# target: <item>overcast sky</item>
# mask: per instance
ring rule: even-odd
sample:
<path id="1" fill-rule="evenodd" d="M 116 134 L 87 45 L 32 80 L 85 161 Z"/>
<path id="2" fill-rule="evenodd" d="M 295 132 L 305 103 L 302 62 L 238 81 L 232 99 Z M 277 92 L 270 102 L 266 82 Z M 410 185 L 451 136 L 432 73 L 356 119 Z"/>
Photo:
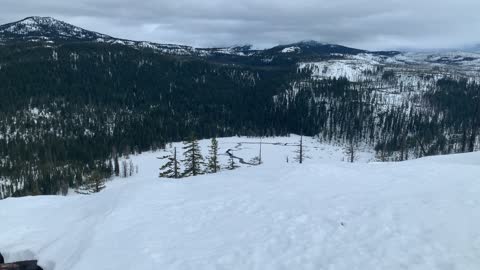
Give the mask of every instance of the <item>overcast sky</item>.
<path id="1" fill-rule="evenodd" d="M 369 50 L 414 48 L 419 49 L 456 48 L 480 43 L 480 0 L 287 0 L 202 0 L 16 0 L 0 0 L 0 24 L 14 21 L 33 15 L 54 17 L 87 29 L 126 39 L 154 41 L 161 43 L 176 43 L 203 47 L 251 44 L 258 48 L 290 43 L 302 40 L 314 40 L 345 45 Z"/>

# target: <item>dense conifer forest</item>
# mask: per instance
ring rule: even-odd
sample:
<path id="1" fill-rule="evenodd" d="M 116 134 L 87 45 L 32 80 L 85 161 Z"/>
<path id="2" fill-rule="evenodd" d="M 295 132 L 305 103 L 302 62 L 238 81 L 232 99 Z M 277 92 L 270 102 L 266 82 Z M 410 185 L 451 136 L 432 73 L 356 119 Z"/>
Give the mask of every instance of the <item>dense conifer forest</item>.
<path id="1" fill-rule="evenodd" d="M 107 178 L 117 170 L 112 162 L 122 156 L 163 147 L 168 142 L 185 140 L 193 133 L 199 138 L 241 135 L 254 136 L 273 136 L 293 133 L 318 137 L 328 142 L 365 144 L 375 148 L 379 160 L 403 160 L 429 155 L 473 151 L 477 148 L 480 87 L 477 83 L 459 78 L 444 78 L 421 93 L 411 92 L 411 98 L 398 104 L 385 103 L 383 96 L 368 83 L 350 81 L 345 78 L 313 79 L 309 70 L 299 70 L 294 62 L 284 61 L 274 64 L 266 64 L 236 59 L 162 55 L 148 49 L 138 49 L 120 45 L 71 42 L 53 46 L 43 46 L 27 43 L 0 46 L 0 172 L 2 196 L 67 193 L 68 189 L 88 186 L 92 179 Z M 391 80 L 392 74 L 378 70 L 383 81 Z"/>

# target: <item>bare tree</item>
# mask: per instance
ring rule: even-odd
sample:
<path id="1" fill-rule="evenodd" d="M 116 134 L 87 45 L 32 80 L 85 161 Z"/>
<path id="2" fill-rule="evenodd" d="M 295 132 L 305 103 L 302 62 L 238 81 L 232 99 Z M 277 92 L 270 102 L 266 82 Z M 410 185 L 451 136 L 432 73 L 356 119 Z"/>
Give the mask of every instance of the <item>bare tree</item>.
<path id="1" fill-rule="evenodd" d="M 300 163 L 301 165 L 304 161 L 306 157 L 307 158 L 305 154 L 305 150 L 303 142 L 303 135 L 301 135 L 300 140 L 298 146 L 298 148 L 294 151 L 295 155 L 294 160 Z"/>
<path id="2" fill-rule="evenodd" d="M 129 165 L 129 176 L 132 176 L 134 173 L 134 165 L 132 160 L 130 158 Z"/>
<path id="3" fill-rule="evenodd" d="M 356 159 L 357 158 L 356 156 L 357 148 L 356 144 L 353 139 L 350 139 L 349 143 L 347 145 L 344 150 L 344 151 L 347 156 L 348 162 L 349 162 L 353 163 Z"/>
<path id="4" fill-rule="evenodd" d="M 258 164 L 262 164 L 262 137 L 260 137 L 259 150 L 258 161 L 257 159 Z"/>
<path id="5" fill-rule="evenodd" d="M 127 178 L 128 176 L 128 164 L 126 160 L 123 160 L 122 163 L 122 177 Z"/>

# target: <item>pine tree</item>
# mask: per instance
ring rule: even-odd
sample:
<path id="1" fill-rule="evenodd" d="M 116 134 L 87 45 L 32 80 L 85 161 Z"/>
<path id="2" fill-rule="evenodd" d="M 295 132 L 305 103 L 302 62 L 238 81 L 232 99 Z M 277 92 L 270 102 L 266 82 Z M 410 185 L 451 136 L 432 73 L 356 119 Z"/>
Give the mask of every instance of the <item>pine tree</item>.
<path id="1" fill-rule="evenodd" d="M 209 151 L 208 163 L 207 172 L 211 173 L 215 173 L 219 171 L 220 169 L 220 167 L 218 159 L 218 141 L 215 139 L 217 138 L 212 138 L 211 141 L 211 145 Z"/>
<path id="2" fill-rule="evenodd" d="M 167 163 L 163 165 L 160 169 L 160 172 L 159 177 L 169 178 L 173 178 L 177 179 L 180 178 L 179 163 L 177 157 L 177 151 L 175 146 L 173 153 L 171 155 L 160 158 L 158 159 L 168 159 Z"/>
<path id="3" fill-rule="evenodd" d="M 202 167 L 204 163 L 204 160 L 200 150 L 200 147 L 196 139 L 193 135 L 187 140 L 189 141 L 184 142 L 184 158 L 183 162 L 185 167 L 185 171 L 183 172 L 183 176 L 194 176 L 198 175 L 202 173 Z"/>

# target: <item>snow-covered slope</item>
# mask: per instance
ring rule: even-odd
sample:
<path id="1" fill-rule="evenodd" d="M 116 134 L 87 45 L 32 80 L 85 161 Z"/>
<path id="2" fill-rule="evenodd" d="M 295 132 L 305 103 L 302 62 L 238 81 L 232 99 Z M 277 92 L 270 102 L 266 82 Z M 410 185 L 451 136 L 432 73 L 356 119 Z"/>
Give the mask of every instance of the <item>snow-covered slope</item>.
<path id="1" fill-rule="evenodd" d="M 372 53 L 367 52 L 353 55 L 349 55 L 333 54 L 331 59 L 313 62 L 302 62 L 298 64 L 299 70 L 311 70 L 313 77 L 318 79 L 343 77 L 355 82 L 372 80 L 376 80 L 377 71 L 391 70 L 400 73 L 410 73 L 415 72 L 419 78 L 418 80 L 427 75 L 442 75 L 442 77 L 464 77 L 479 80 L 480 62 L 480 54 L 476 53 L 458 52 L 428 53 L 411 53 L 407 52 L 389 56 Z"/>
<path id="2" fill-rule="evenodd" d="M 366 80 L 369 74 L 374 73 L 381 64 L 379 57 L 375 57 L 369 54 L 362 54 L 358 55 L 346 56 L 340 54 L 341 58 L 316 62 L 309 62 L 299 63 L 298 67 L 300 71 L 308 70 L 312 72 L 312 76 L 317 79 L 322 79 L 339 78 L 343 77 L 353 82 L 358 82 Z"/>
<path id="3" fill-rule="evenodd" d="M 214 53 L 204 49 L 196 49 L 190 46 L 171 44 L 160 44 L 152 42 L 142 41 L 135 41 L 117 38 L 84 29 L 50 17 L 31 16 L 19 21 L 3 25 L 0 25 L 0 44 L 31 42 L 40 42 L 48 44 L 54 44 L 60 42 L 87 42 L 106 43 L 114 45 L 124 45 L 139 49 L 147 48 L 152 49 L 160 53 L 176 55 L 193 55 L 202 56 Z"/>
<path id="4" fill-rule="evenodd" d="M 0 26 L 0 40 L 4 42 L 12 40 L 33 41 L 48 41 L 52 42 L 56 40 L 86 40 L 91 41 L 99 39 L 111 39 L 109 36 L 86 30 L 50 17 L 44 17 L 33 16 L 24 19 L 20 21 Z"/>
<path id="5" fill-rule="evenodd" d="M 302 61 L 297 64 L 297 71 L 302 72 L 309 72 L 314 80 L 336 79 L 343 78 L 355 83 L 361 83 L 363 87 L 375 93 L 383 101 L 381 105 L 387 107 L 408 104 L 408 107 L 420 105 L 412 103 L 418 102 L 426 91 L 432 90 L 440 79 L 463 79 L 473 82 L 480 82 L 480 54 L 475 53 L 459 52 L 415 53 L 408 52 L 391 55 L 367 52 L 355 54 L 332 54 L 330 59 L 325 59 L 318 61 Z"/>
<path id="6" fill-rule="evenodd" d="M 45 270 L 126 269 L 138 270 L 151 269 L 263 269 L 327 269 L 336 270 L 367 269 L 427 269 L 476 270 L 480 264 L 480 181 L 480 157 L 478 153 L 429 158 L 399 163 L 365 163 L 369 155 L 364 153 L 358 163 L 351 164 L 341 161 L 343 155 L 339 148 L 320 144 L 310 139 L 306 143 L 311 158 L 304 165 L 286 163 L 286 156 L 292 156 L 293 145 L 299 137 L 266 139 L 262 147 L 264 165 L 174 181 L 156 178 L 159 161 L 155 158 L 163 153 L 147 153 L 133 158 L 140 167 L 140 173 L 133 179 L 112 181 L 106 190 L 96 195 L 63 197 L 45 196 L 0 200 L 0 251 L 10 260 L 38 258 Z M 258 152 L 258 139 L 227 138 L 220 140 L 221 153 L 231 148 L 237 155 L 248 159 Z"/>

